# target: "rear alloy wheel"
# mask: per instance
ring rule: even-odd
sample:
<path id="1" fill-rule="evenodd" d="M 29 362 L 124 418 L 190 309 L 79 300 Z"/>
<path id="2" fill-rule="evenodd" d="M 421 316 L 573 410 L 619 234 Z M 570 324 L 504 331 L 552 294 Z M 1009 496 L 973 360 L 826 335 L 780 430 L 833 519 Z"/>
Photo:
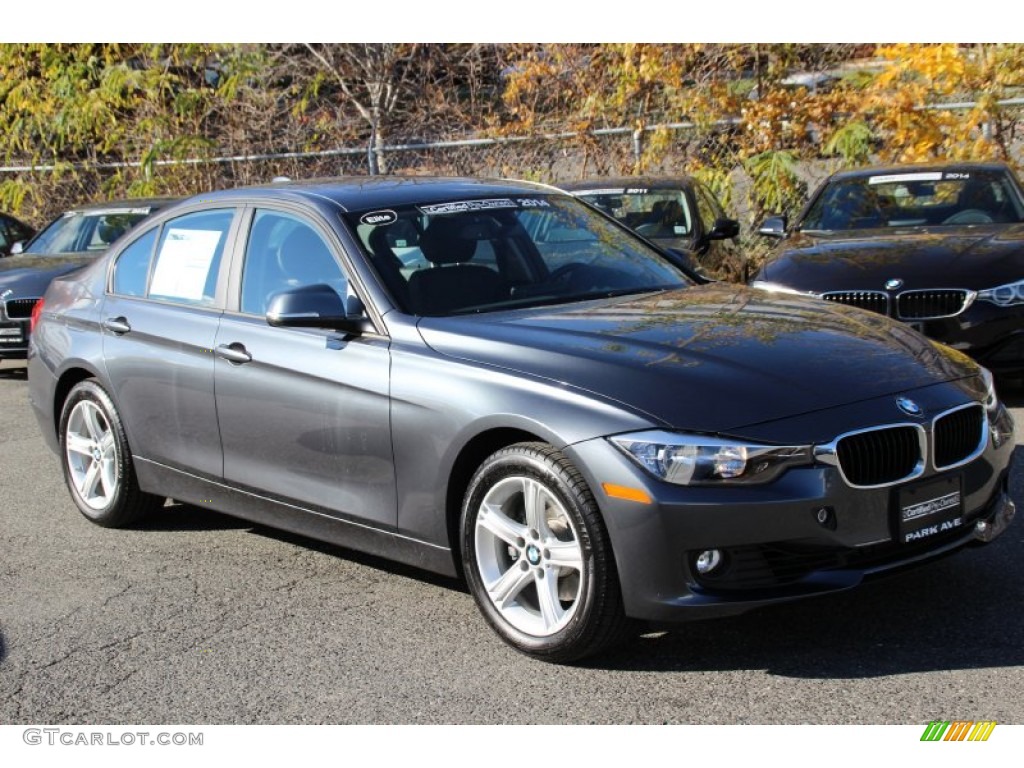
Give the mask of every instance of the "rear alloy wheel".
<path id="1" fill-rule="evenodd" d="M 73 499 L 81 512 L 93 522 L 106 527 L 119 527 L 129 524 L 145 513 L 161 505 L 163 500 L 142 492 L 138 486 L 127 441 L 119 416 L 107 393 L 93 380 L 82 381 L 72 389 L 63 406 L 60 425 L 61 458 L 65 479 Z"/>
<path id="2" fill-rule="evenodd" d="M 462 511 L 462 545 L 467 581 L 482 612 L 501 637 L 519 651 L 543 660 L 567 662 L 598 652 L 625 637 L 628 623 L 623 614 L 617 574 L 598 506 L 579 473 L 563 454 L 542 443 L 521 443 L 497 452 L 487 459 L 472 478 Z"/>

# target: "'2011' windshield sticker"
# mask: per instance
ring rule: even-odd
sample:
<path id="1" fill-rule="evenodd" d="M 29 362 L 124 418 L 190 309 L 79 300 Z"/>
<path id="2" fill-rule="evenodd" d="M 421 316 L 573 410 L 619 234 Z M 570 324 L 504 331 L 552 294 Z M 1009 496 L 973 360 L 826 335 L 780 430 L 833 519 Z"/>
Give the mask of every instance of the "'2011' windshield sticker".
<path id="1" fill-rule="evenodd" d="M 445 203 L 418 206 L 419 211 L 426 215 L 439 215 L 477 211 L 545 207 L 551 207 L 549 202 L 539 198 L 524 198 L 518 199 L 500 198 L 498 199 L 487 199 L 449 202 Z"/>
<path id="2" fill-rule="evenodd" d="M 398 218 L 396 213 L 391 210 L 380 210 L 363 214 L 360 218 L 361 223 L 369 225 L 388 225 L 394 223 Z"/>
<path id="3" fill-rule="evenodd" d="M 919 172 L 915 173 L 894 174 L 874 176 L 869 177 L 868 184 L 873 185 L 903 182 L 922 181 L 939 181 L 943 179 L 943 174 L 940 172 Z"/>

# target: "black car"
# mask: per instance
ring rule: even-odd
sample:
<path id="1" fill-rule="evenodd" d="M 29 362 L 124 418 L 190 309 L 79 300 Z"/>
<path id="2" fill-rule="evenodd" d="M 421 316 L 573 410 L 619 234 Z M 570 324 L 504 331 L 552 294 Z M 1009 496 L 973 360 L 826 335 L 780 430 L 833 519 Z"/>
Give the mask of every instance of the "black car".
<path id="1" fill-rule="evenodd" d="M 720 203 L 708 187 L 692 177 L 667 177 L 646 177 L 599 178 L 561 184 L 561 188 L 597 207 L 647 239 L 685 259 L 686 265 L 711 277 L 722 279 L 740 279 L 743 266 L 735 240 L 739 233 L 739 223 L 726 216 Z"/>
<path id="2" fill-rule="evenodd" d="M 0 261 L 0 359 L 25 359 L 28 344 L 29 322 L 34 306 L 54 277 L 68 273 L 93 260 L 107 249 L 110 244 L 149 214 L 173 202 L 173 197 L 104 202 L 67 211 L 49 224 L 26 244 L 15 241 L 13 255 Z"/>
<path id="3" fill-rule="evenodd" d="M 8 256 L 15 245 L 27 241 L 35 234 L 35 230 L 23 222 L 7 214 L 0 213 L 0 257 Z"/>
<path id="4" fill-rule="evenodd" d="M 586 204 L 549 187 L 506 181 L 377 177 L 222 191 L 196 197 L 141 224 L 103 258 L 51 284 L 36 317 L 28 366 L 30 401 L 79 511 L 99 526 L 124 526 L 172 498 L 465 579 L 485 618 L 504 640 L 525 653 L 556 662 L 580 658 L 628 637 L 637 620 L 661 622 L 720 615 L 852 587 L 872 575 L 918 563 L 998 537 L 1015 513 L 1007 491 L 1014 427 L 985 370 L 969 359 L 881 316 L 812 299 L 785 297 L 691 277 L 655 247 Z"/>
<path id="5" fill-rule="evenodd" d="M 902 320 L 928 335 L 970 355 L 998 374 L 1019 375 L 1024 373 L 1024 205 L 1020 183 L 1007 166 L 997 163 L 947 163 L 927 165 L 873 168 L 831 175 L 818 189 L 792 225 L 779 218 L 766 221 L 759 232 L 782 239 L 775 254 L 752 282 L 757 287 L 813 294 L 834 302 L 857 306 Z"/>

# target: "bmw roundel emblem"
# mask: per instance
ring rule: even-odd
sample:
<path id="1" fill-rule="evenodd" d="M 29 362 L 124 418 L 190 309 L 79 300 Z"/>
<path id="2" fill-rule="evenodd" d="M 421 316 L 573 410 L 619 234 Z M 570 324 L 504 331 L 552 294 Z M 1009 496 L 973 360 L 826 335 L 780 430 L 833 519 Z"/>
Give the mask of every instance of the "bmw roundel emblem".
<path id="1" fill-rule="evenodd" d="M 921 416 L 923 413 L 923 409 L 917 403 L 910 399 L 905 397 L 896 397 L 896 406 L 904 413 L 910 416 Z"/>
<path id="2" fill-rule="evenodd" d="M 896 290 L 900 288 L 903 284 L 902 279 L 897 278 L 893 278 L 886 281 L 885 286 L 886 290 Z"/>

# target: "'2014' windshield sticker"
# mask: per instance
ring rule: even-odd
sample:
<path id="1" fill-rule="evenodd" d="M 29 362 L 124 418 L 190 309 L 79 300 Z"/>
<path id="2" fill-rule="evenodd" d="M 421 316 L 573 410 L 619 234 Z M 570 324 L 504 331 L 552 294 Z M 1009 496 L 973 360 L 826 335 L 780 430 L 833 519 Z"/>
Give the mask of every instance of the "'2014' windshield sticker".
<path id="1" fill-rule="evenodd" d="M 874 176 L 869 177 L 868 184 L 873 185 L 903 182 L 922 181 L 939 181 L 943 179 L 943 174 L 940 172 L 919 172 L 915 173 L 894 174 Z"/>
<path id="2" fill-rule="evenodd" d="M 500 198 L 496 199 L 470 200 L 418 206 L 419 211 L 426 215 L 440 215 L 465 212 L 523 208 L 550 207 L 550 202 L 539 198 L 526 198 L 516 199 Z"/>
<path id="3" fill-rule="evenodd" d="M 361 223 L 369 225 L 388 225 L 394 223 L 398 218 L 396 213 L 391 210 L 380 210 L 363 214 L 360 218 Z"/>
<path id="4" fill-rule="evenodd" d="M 945 172 L 943 178 L 945 180 L 969 180 L 971 177 L 971 173 L 961 172 Z"/>

